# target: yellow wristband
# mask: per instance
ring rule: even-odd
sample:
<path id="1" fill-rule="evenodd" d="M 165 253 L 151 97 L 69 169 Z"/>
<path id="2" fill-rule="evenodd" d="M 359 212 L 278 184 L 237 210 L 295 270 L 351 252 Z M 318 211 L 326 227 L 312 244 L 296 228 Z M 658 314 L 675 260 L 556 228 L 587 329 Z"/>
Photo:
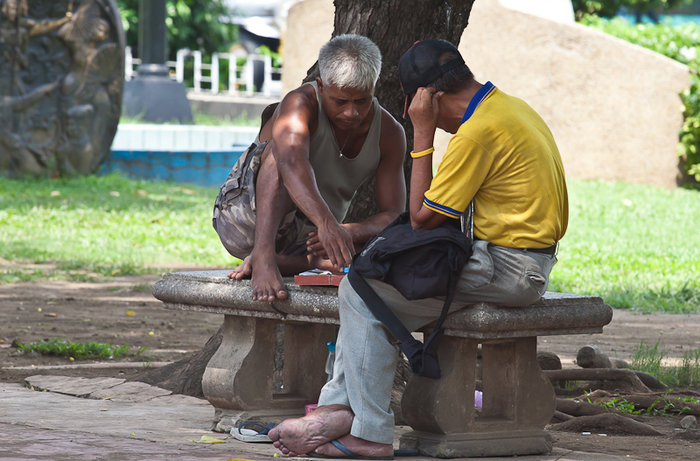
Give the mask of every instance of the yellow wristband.
<path id="1" fill-rule="evenodd" d="M 434 147 L 431 147 L 423 151 L 417 152 L 411 151 L 410 154 L 412 158 L 419 158 L 428 155 L 432 154 L 434 151 Z"/>

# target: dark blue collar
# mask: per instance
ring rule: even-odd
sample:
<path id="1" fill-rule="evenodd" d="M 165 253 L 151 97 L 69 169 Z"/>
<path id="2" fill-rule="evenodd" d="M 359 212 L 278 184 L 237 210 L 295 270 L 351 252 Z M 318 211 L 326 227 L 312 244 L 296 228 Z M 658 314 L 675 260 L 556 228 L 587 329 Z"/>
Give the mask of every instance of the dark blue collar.
<path id="1" fill-rule="evenodd" d="M 490 81 L 487 81 L 476 93 L 471 100 L 464 114 L 461 122 L 462 124 L 468 120 L 473 114 L 476 109 L 481 102 L 492 92 L 495 87 Z"/>

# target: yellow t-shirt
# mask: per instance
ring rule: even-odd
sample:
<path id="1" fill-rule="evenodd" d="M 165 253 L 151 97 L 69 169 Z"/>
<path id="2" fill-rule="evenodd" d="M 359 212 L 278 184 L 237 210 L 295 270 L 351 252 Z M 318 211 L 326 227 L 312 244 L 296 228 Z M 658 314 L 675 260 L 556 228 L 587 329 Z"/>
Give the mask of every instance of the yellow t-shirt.
<path id="1" fill-rule="evenodd" d="M 466 119 L 452 138 L 424 199 L 424 206 L 452 218 L 459 218 L 474 198 L 474 236 L 502 246 L 514 248 L 544 248 L 554 244 L 564 236 L 568 222 L 568 198 L 562 161 L 557 147 L 550 131 L 539 115 L 521 99 L 507 95 L 488 82 L 473 98 L 465 115 Z"/>

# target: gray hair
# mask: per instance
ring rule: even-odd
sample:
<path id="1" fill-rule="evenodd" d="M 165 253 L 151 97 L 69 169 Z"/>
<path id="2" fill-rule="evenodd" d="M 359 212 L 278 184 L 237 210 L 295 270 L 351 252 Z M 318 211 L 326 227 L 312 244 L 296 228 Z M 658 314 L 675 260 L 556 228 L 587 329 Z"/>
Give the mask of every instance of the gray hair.
<path id="1" fill-rule="evenodd" d="M 381 68 L 382 60 L 381 53 L 376 44 L 366 37 L 352 34 L 345 34 L 334 37 L 321 48 L 318 60 L 320 77 L 323 82 L 342 88 L 351 88 L 372 91 L 378 79 Z"/>

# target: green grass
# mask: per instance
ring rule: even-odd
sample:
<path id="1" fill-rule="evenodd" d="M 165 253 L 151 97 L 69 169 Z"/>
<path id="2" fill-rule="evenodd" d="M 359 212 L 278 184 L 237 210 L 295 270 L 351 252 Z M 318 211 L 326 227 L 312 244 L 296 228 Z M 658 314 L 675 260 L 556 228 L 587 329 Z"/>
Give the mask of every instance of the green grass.
<path id="1" fill-rule="evenodd" d="M 559 260 L 551 275 L 550 290 L 602 296 L 613 307 L 631 308 L 645 312 L 662 311 L 674 313 L 698 312 L 700 304 L 700 191 L 681 189 L 672 190 L 635 184 L 569 180 L 570 216 L 568 231 L 560 243 Z"/>
<path id="2" fill-rule="evenodd" d="M 662 364 L 664 359 L 668 354 L 666 350 L 660 347 L 659 342 L 652 345 L 647 344 L 642 341 L 637 350 L 632 357 L 631 368 L 637 370 L 646 372 L 655 376 L 662 382 L 671 387 L 700 387 L 700 348 L 684 352 L 680 366 L 665 366 Z"/>
<path id="3" fill-rule="evenodd" d="M 175 264 L 214 267 L 231 267 L 239 262 L 227 254 L 211 226 L 211 210 L 218 189 L 181 185 L 173 183 L 129 180 L 117 175 L 68 179 L 0 180 L 0 258 L 25 265 L 6 265 L 0 268 L 0 282 L 28 281 L 49 278 L 79 280 L 100 280 L 110 276 L 162 272 L 157 268 Z M 675 313 L 700 311 L 700 201 L 700 191 L 680 189 L 672 190 L 635 184 L 569 180 L 570 206 L 569 230 L 560 245 L 559 262 L 552 272 L 550 290 L 602 296 L 611 306 L 648 312 L 661 311 Z M 30 267 L 25 263 L 37 263 L 40 267 Z"/>
<path id="4" fill-rule="evenodd" d="M 115 275 L 131 275 L 158 272 L 158 267 L 173 264 L 230 267 L 238 262 L 225 251 L 211 225 L 211 209 L 218 190 L 163 182 L 133 181 L 117 175 L 64 179 L 0 180 L 0 258 L 20 264 L 53 264 L 46 269 L 13 265 L 0 269 L 0 282 L 27 281 L 45 278 L 66 278 L 74 280 L 92 280 Z"/>
<path id="5" fill-rule="evenodd" d="M 73 359 L 90 359 L 94 358 L 111 359 L 131 354 L 129 346 L 121 346 L 108 343 L 95 343 L 91 342 L 79 343 L 74 343 L 61 338 L 54 338 L 47 340 L 42 340 L 38 342 L 33 342 L 25 345 L 18 343 L 17 346 L 18 351 L 25 353 L 34 352 L 45 355 L 50 355 L 61 356 Z M 133 355 L 139 355 L 147 349 L 143 347 L 133 352 Z"/>

